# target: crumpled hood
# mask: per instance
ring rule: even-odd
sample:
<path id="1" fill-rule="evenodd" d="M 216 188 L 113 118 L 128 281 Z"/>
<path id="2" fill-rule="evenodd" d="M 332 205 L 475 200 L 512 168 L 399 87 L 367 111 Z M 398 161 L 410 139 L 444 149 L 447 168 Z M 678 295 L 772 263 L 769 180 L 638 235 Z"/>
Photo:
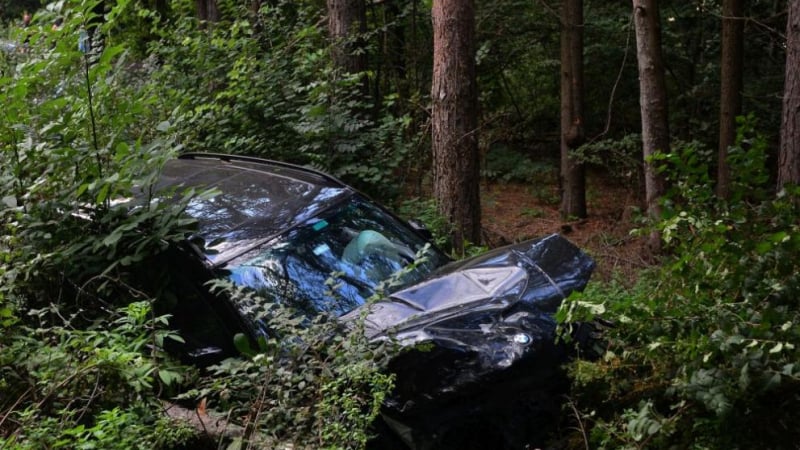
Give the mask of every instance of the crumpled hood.
<path id="1" fill-rule="evenodd" d="M 491 251 L 478 257 L 447 265 L 422 282 L 392 294 L 389 299 L 372 304 L 365 320 L 365 332 L 375 340 L 394 340 L 408 349 L 393 360 L 389 368 L 397 374 L 396 395 L 386 403 L 393 409 L 405 411 L 443 396 L 462 395 L 464 386 L 479 386 L 487 379 L 503 374 L 523 361 L 557 367 L 561 352 L 556 349 L 554 342 L 556 325 L 554 314 L 563 300 L 573 291 L 584 289 L 594 267 L 593 260 L 563 237 L 555 234 L 541 239 L 528 241 Z"/>
<path id="2" fill-rule="evenodd" d="M 565 298 L 574 290 L 581 290 L 587 283 L 594 267 L 592 259 L 560 235 L 554 234 L 543 238 L 524 242 L 490 251 L 478 257 L 457 262 L 444 267 L 425 280 L 411 287 L 395 292 L 386 300 L 374 304 L 366 318 L 367 332 L 372 338 L 390 334 L 403 341 L 413 338 L 415 332 L 445 321 L 453 327 L 452 318 L 479 315 L 510 310 L 519 305 L 546 315 L 553 314 Z"/>

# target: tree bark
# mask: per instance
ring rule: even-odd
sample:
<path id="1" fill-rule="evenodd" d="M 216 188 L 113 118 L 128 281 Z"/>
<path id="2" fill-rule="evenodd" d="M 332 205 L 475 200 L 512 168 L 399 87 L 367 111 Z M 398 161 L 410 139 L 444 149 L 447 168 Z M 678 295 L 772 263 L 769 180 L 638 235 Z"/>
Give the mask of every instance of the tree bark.
<path id="1" fill-rule="evenodd" d="M 561 214 L 563 218 L 586 218 L 585 177 L 585 169 L 583 163 L 572 158 L 572 152 L 585 142 L 584 123 L 583 48 L 583 0 L 564 0 L 562 4 L 561 17 L 561 140 L 560 148 L 561 158 Z"/>
<path id="2" fill-rule="evenodd" d="M 473 0 L 434 0 L 432 10 L 434 45 L 432 91 L 432 134 L 434 185 L 434 195 L 437 201 L 439 210 L 453 225 L 453 241 L 456 251 L 462 251 L 464 239 L 478 244 L 480 237 L 479 159 L 477 132 L 478 119 L 477 88 L 475 65 L 475 12 Z"/>
<path id="3" fill-rule="evenodd" d="M 199 20 L 207 22 L 218 22 L 220 19 L 220 15 L 218 7 L 216 0 L 195 0 L 195 3 L 197 12 L 197 16 Z"/>
<path id="4" fill-rule="evenodd" d="M 779 153 L 778 182 L 778 189 L 783 188 L 786 184 L 800 185 L 800 0 L 789 0 L 788 5 L 788 15 L 786 31 L 786 62 L 781 129 L 781 141 Z"/>
<path id="5" fill-rule="evenodd" d="M 406 99 L 410 98 L 406 69 L 406 57 L 405 53 L 406 45 L 406 39 L 405 35 L 406 31 L 405 20 L 403 16 L 403 10 L 404 4 L 399 0 L 391 0 L 385 3 L 389 18 L 387 22 L 396 22 L 396 24 L 388 30 L 386 37 L 388 42 L 386 50 L 388 55 L 387 59 L 395 90 L 401 99 Z"/>
<path id="6" fill-rule="evenodd" d="M 742 105 L 743 39 L 742 0 L 723 0 L 722 11 L 722 31 L 721 42 L 722 48 L 721 65 L 720 118 L 717 181 L 717 196 L 722 199 L 727 199 L 730 194 L 730 169 L 727 158 L 729 148 L 735 144 L 736 128 L 736 117 L 741 114 Z"/>
<path id="7" fill-rule="evenodd" d="M 361 36 L 366 30 L 366 9 L 364 0 L 327 0 L 328 22 L 328 31 L 332 44 L 332 57 L 334 66 L 341 69 L 346 73 L 356 73 L 363 72 L 366 68 L 366 53 Z"/>
<path id="8" fill-rule="evenodd" d="M 634 19 L 640 87 L 640 102 L 644 164 L 645 186 L 645 199 L 647 214 L 652 220 L 659 221 L 661 214 L 660 199 L 665 192 L 665 182 L 662 176 L 656 172 L 655 164 L 649 159 L 658 152 L 668 152 L 670 143 L 669 135 L 667 97 L 661 43 L 660 18 L 657 0 L 633 0 Z M 652 253 L 660 253 L 660 237 L 656 232 L 650 235 L 649 246 Z"/>
<path id="9" fill-rule="evenodd" d="M 654 164 L 646 161 L 657 152 L 669 152 L 669 142 L 668 111 L 664 69 L 661 46 L 660 20 L 657 0 L 633 0 L 640 88 L 640 105 L 642 129 L 643 153 L 645 160 L 645 193 L 646 205 L 649 216 L 657 220 L 661 214 L 659 200 L 665 191 L 665 183 L 663 177 L 656 173 Z"/>

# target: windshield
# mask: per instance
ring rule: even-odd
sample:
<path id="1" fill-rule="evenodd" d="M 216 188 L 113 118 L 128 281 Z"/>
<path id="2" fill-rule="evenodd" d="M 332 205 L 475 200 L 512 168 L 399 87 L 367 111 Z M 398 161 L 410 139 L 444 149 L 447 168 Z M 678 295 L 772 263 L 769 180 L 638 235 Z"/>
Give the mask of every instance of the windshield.
<path id="1" fill-rule="evenodd" d="M 362 199 L 354 196 L 348 204 L 333 209 L 294 228 L 264 245 L 233 260 L 226 267 L 229 279 L 237 285 L 249 287 L 270 300 L 290 305 L 310 315 L 326 312 L 342 315 L 361 305 L 374 294 L 380 283 L 396 274 L 397 283 L 385 288 L 388 293 L 421 281 L 428 273 L 449 261 L 436 249 L 426 246 L 427 242 L 394 217 Z M 417 259 L 417 265 L 408 266 Z"/>

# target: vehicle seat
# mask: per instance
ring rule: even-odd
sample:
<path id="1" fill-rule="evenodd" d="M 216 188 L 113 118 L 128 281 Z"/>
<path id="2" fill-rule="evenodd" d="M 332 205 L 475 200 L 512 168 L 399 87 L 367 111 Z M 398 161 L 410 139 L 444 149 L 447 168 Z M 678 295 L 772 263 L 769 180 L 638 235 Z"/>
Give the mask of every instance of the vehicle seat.
<path id="1" fill-rule="evenodd" d="M 413 261 L 414 257 L 413 252 L 404 246 L 395 244 L 379 232 L 372 230 L 363 230 L 347 244 L 342 255 L 342 260 L 348 263 L 361 268 L 372 281 L 377 282 L 388 278 L 393 273 L 401 268 L 407 263 Z"/>

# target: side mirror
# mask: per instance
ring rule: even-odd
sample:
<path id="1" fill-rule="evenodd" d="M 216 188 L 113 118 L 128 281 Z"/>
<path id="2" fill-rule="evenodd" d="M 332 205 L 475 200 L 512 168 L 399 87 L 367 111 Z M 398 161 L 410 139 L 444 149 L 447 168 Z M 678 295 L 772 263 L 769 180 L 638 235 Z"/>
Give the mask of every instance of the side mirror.
<path id="1" fill-rule="evenodd" d="M 417 219 L 410 219 L 407 223 L 413 230 L 423 237 L 426 241 L 433 241 L 433 235 L 431 231 L 424 225 L 424 223 Z"/>
<path id="2" fill-rule="evenodd" d="M 206 367 L 218 363 L 227 357 L 223 349 L 215 346 L 209 346 L 193 349 L 185 354 L 185 358 L 187 363 L 200 367 Z"/>

